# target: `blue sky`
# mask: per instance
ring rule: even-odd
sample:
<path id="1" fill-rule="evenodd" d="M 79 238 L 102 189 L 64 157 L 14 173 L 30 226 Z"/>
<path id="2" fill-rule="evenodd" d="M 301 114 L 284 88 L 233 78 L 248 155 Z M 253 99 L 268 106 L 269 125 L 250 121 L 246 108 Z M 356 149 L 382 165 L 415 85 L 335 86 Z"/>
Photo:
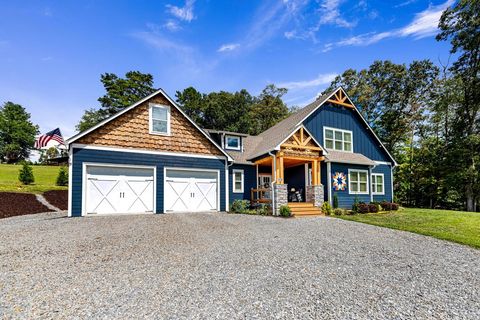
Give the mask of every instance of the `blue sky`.
<path id="1" fill-rule="evenodd" d="M 376 59 L 389 59 L 397 63 L 408 63 L 413 60 L 429 58 L 436 63 L 448 61 L 449 43 L 435 41 L 436 28 L 441 12 L 455 0 L 393 0 L 389 1 L 377 0 L 351 1 L 343 0 L 274 0 L 256 1 L 242 0 L 222 1 L 204 0 L 134 1 L 94 0 L 66 1 L 3 1 L 0 5 L 0 102 L 11 101 L 22 104 L 30 113 L 43 132 L 59 127 L 67 138 L 75 132 L 74 127 L 85 109 L 98 106 L 97 98 L 105 93 L 99 79 L 101 73 L 112 72 L 122 76 L 131 69 L 154 74 L 155 86 L 165 89 L 173 98 L 175 91 L 192 86 L 203 92 L 223 90 L 234 91 L 244 88 L 256 95 L 269 83 L 287 87 L 289 91 L 284 100 L 289 104 L 301 106 L 310 101 L 327 86 L 334 76 L 349 68 L 366 68 Z"/>

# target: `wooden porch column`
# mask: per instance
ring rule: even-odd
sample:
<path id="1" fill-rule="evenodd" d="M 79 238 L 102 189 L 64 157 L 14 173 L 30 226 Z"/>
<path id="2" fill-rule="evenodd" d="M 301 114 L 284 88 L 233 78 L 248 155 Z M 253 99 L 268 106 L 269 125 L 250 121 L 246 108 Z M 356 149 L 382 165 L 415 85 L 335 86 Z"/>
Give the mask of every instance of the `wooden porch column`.
<path id="1" fill-rule="evenodd" d="M 317 179 L 317 185 L 320 185 L 321 183 L 321 160 L 320 158 L 317 162 L 317 173 L 316 171 Z"/>
<path id="2" fill-rule="evenodd" d="M 312 185 L 317 185 L 318 183 L 317 179 L 317 175 L 318 169 L 317 170 L 318 165 L 318 161 L 317 160 L 313 160 L 312 165 Z"/>
<path id="3" fill-rule="evenodd" d="M 284 184 L 284 156 L 283 152 L 281 152 L 277 155 L 276 160 L 276 179 L 277 183 L 282 184 Z"/>
<path id="4" fill-rule="evenodd" d="M 280 182 L 281 184 L 285 184 L 284 177 L 284 158 L 282 153 L 279 158 L 280 170 L 280 177 L 281 181 Z"/>

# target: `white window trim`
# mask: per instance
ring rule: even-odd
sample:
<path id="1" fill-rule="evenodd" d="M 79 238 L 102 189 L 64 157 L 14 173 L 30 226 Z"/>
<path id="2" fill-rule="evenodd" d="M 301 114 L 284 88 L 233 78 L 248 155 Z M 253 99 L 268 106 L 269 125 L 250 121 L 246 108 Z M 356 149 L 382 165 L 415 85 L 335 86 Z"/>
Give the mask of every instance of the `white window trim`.
<path id="1" fill-rule="evenodd" d="M 363 195 L 367 195 L 371 192 L 369 192 L 370 188 L 370 183 L 369 172 L 368 170 L 354 169 L 348 169 L 348 184 L 349 194 Z M 352 181 L 351 178 L 351 174 L 352 172 L 365 173 L 367 178 L 366 185 L 367 188 L 366 192 L 356 191 L 358 192 L 353 192 L 351 186 Z"/>
<path id="2" fill-rule="evenodd" d="M 234 193 L 244 193 L 244 170 L 238 169 L 234 169 L 232 172 L 232 189 Z M 236 189 L 235 179 L 235 175 L 236 173 L 240 173 L 241 175 L 241 189 Z"/>
<path id="3" fill-rule="evenodd" d="M 375 184 L 375 191 L 374 193 L 374 189 L 372 186 L 372 194 L 375 195 L 385 195 L 385 178 L 383 173 L 372 173 L 372 177 L 371 180 L 372 184 Z M 382 176 L 382 182 L 383 180 L 382 187 L 383 192 L 377 192 L 377 186 L 376 177 L 375 179 L 373 178 L 377 176 Z"/>
<path id="4" fill-rule="evenodd" d="M 330 127 L 325 127 L 324 125 L 323 130 L 323 138 L 324 148 L 328 150 L 343 152 L 353 153 L 354 148 L 353 137 L 353 133 L 351 130 L 347 130 Z M 334 148 L 332 149 L 326 147 L 326 130 L 332 130 L 334 131 L 333 136 L 334 134 L 333 145 Z M 344 133 L 350 133 L 351 137 L 351 142 L 350 140 L 351 145 L 351 149 L 352 150 L 348 151 L 343 150 L 344 143 L 343 136 Z M 336 150 L 335 147 L 335 131 L 342 132 L 342 150 Z"/>
<path id="5" fill-rule="evenodd" d="M 171 134 L 171 110 L 169 105 L 150 103 L 149 106 L 149 133 L 155 135 L 170 136 Z M 167 132 L 165 133 L 161 132 L 153 131 L 153 121 L 152 117 L 153 113 L 151 108 L 156 107 L 165 108 L 167 111 Z"/>
<path id="6" fill-rule="evenodd" d="M 241 138 L 238 136 L 229 135 L 225 135 L 225 149 L 232 150 L 241 150 Z M 228 140 L 228 138 L 233 138 L 238 140 L 238 147 L 229 147 L 227 142 Z"/>

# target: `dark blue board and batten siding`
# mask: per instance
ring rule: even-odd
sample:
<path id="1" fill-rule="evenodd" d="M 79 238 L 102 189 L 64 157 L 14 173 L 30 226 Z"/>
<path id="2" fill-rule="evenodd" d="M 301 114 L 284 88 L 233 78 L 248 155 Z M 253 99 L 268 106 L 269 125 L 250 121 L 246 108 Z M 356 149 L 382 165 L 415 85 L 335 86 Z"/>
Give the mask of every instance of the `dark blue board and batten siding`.
<path id="1" fill-rule="evenodd" d="M 164 167 L 170 167 L 218 170 L 220 174 L 220 210 L 225 212 L 225 160 L 221 159 L 215 159 L 175 156 L 150 154 L 146 153 L 137 153 L 73 148 L 72 181 L 72 216 L 81 216 L 82 210 L 82 197 L 83 163 L 115 164 L 122 165 L 156 166 L 156 213 L 163 213 L 164 209 Z"/>
<path id="2" fill-rule="evenodd" d="M 256 188 L 257 184 L 256 179 L 256 167 L 252 165 L 245 165 L 235 164 L 229 167 L 229 199 L 230 205 L 236 200 L 250 200 L 251 192 L 251 188 Z M 243 170 L 244 174 L 244 193 L 237 192 L 233 192 L 233 170 Z"/>
<path id="3" fill-rule="evenodd" d="M 320 144 L 324 145 L 323 128 L 328 127 L 352 131 L 353 137 L 353 152 L 362 154 L 371 159 L 377 161 L 391 162 L 392 161 L 373 134 L 358 114 L 354 110 L 329 104 L 325 104 L 310 115 L 303 123 L 307 129 L 315 138 Z"/>
<path id="4" fill-rule="evenodd" d="M 324 141 L 324 127 L 328 127 L 352 131 L 353 137 L 353 152 L 362 154 L 375 161 L 388 162 L 392 163 L 392 160 L 360 116 L 354 110 L 347 108 L 326 103 L 311 114 L 303 123 L 307 130 L 312 133 L 316 140 L 323 145 Z M 372 169 L 372 173 L 384 173 L 384 179 L 385 195 L 373 195 L 374 201 L 392 200 L 391 167 L 390 165 L 381 164 Z M 349 209 L 356 199 L 368 203 L 371 201 L 371 195 L 353 195 L 348 193 L 348 188 L 344 191 L 334 191 L 331 183 L 331 201 L 333 201 L 333 195 L 337 193 L 340 207 Z M 368 170 L 369 166 L 360 166 L 351 164 L 331 163 L 331 176 L 338 172 L 343 172 L 348 175 L 348 169 L 361 169 Z M 321 181 L 325 188 L 325 200 L 328 200 L 328 179 L 332 179 L 332 177 L 327 177 L 327 167 L 325 162 L 321 163 Z M 369 177 L 369 191 L 371 188 L 371 177 Z M 347 177 L 347 186 L 348 184 L 348 176 Z"/>
<path id="5" fill-rule="evenodd" d="M 383 195 L 373 195 L 373 197 L 374 201 L 378 202 L 385 201 L 393 201 L 392 189 L 392 185 L 391 166 L 382 164 L 383 165 L 378 165 L 374 168 L 372 169 L 372 173 L 383 173 L 384 177 L 384 182 L 385 194 Z"/>

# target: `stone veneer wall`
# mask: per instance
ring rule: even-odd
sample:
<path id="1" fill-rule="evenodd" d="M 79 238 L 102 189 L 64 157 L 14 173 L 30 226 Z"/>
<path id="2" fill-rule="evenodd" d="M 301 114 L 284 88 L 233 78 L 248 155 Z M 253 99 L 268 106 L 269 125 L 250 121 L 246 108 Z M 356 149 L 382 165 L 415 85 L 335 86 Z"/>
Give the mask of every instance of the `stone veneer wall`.
<path id="1" fill-rule="evenodd" d="M 275 207 L 273 211 L 273 215 L 279 215 L 279 210 L 282 205 L 288 205 L 288 195 L 287 184 L 274 184 L 274 199 Z"/>
<path id="2" fill-rule="evenodd" d="M 322 185 L 317 185 L 313 186 L 307 186 L 306 191 L 306 201 L 309 202 L 313 203 L 315 207 L 320 207 L 323 205 L 324 199 L 324 186 Z"/>

